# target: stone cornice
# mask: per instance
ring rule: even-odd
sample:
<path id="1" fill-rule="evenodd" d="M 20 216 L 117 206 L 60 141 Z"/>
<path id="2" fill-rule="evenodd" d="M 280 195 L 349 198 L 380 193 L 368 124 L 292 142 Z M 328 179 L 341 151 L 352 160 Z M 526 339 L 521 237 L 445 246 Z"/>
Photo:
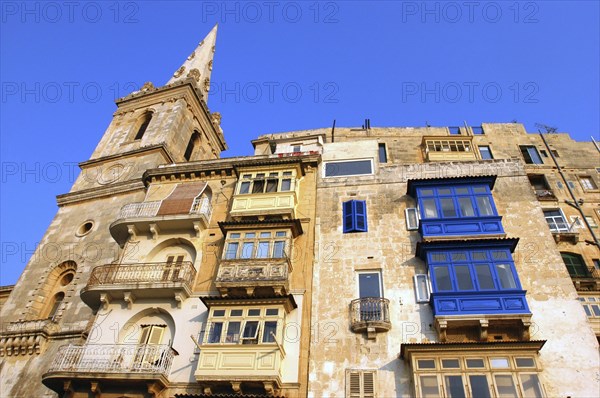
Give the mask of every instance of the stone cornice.
<path id="1" fill-rule="evenodd" d="M 121 159 L 143 153 L 159 151 L 165 156 L 167 162 L 174 162 L 173 158 L 169 153 L 165 145 L 161 144 L 152 145 L 143 147 L 126 152 L 117 154 L 110 155 L 92 159 L 79 163 L 79 166 L 81 169 L 112 161 L 116 159 Z"/>
<path id="2" fill-rule="evenodd" d="M 128 181 L 112 184 L 105 186 L 97 187 L 65 194 L 59 195 L 57 197 L 57 206 L 63 206 L 88 200 L 97 199 L 102 197 L 113 196 L 122 193 L 146 189 L 141 180 L 134 180 L 132 181 Z"/>

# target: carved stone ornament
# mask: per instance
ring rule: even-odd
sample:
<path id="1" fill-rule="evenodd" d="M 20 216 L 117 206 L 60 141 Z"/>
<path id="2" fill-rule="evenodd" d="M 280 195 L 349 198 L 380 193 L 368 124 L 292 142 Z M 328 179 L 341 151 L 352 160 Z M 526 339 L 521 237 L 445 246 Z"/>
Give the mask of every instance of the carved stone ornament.
<path id="1" fill-rule="evenodd" d="M 155 88 L 152 82 L 149 81 L 145 83 L 144 84 L 141 89 L 141 91 L 147 91 L 154 90 Z"/>
<path id="2" fill-rule="evenodd" d="M 208 64 L 208 67 L 209 71 L 212 71 L 213 65 L 213 60 L 210 60 Z"/>
<path id="3" fill-rule="evenodd" d="M 211 50 L 214 54 L 215 50 L 215 46 L 213 45 L 211 49 Z"/>
<path id="4" fill-rule="evenodd" d="M 209 78 L 205 78 L 204 81 L 204 88 L 207 93 L 210 89 L 210 80 Z"/>
<path id="5" fill-rule="evenodd" d="M 188 72 L 187 77 L 193 78 L 196 82 L 199 82 L 200 80 L 201 74 L 199 70 L 195 68 L 193 69 L 192 69 Z"/>
<path id="6" fill-rule="evenodd" d="M 181 76 L 184 72 L 185 70 L 185 66 L 181 66 L 174 74 L 173 77 L 177 78 Z"/>
<path id="7" fill-rule="evenodd" d="M 219 125 L 221 124 L 221 120 L 222 116 L 221 115 L 219 112 L 215 112 L 211 113 L 212 122 L 217 125 Z"/>
<path id="8" fill-rule="evenodd" d="M 195 56 L 195 51 L 191 53 L 187 58 L 187 60 L 192 60 Z"/>
<path id="9" fill-rule="evenodd" d="M 199 44 L 200 48 L 204 43 L 205 42 L 203 39 Z"/>

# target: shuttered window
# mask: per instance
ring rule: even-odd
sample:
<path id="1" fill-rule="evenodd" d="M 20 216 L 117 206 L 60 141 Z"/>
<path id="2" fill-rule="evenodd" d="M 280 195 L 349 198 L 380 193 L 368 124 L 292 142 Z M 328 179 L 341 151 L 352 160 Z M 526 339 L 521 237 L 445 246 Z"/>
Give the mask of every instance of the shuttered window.
<path id="1" fill-rule="evenodd" d="M 356 370 L 347 370 L 346 375 L 346 398 L 376 398 L 376 390 L 375 385 L 376 381 L 375 376 L 376 371 Z"/>
<path id="2" fill-rule="evenodd" d="M 356 232 L 367 232 L 368 228 L 366 209 L 366 201 L 352 200 L 343 203 L 343 233 Z"/>

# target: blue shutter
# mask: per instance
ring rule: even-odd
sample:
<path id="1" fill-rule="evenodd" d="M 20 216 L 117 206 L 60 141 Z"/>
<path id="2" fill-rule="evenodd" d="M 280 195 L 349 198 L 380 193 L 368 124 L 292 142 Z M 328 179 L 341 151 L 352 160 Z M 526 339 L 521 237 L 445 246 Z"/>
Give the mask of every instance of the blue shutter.
<path id="1" fill-rule="evenodd" d="M 343 233 L 351 232 L 354 231 L 354 218 L 353 205 L 353 201 L 348 201 L 343 203 Z"/>
<path id="2" fill-rule="evenodd" d="M 353 201 L 354 206 L 355 226 L 355 231 L 366 232 L 368 229 L 367 224 L 366 205 L 366 201 Z"/>

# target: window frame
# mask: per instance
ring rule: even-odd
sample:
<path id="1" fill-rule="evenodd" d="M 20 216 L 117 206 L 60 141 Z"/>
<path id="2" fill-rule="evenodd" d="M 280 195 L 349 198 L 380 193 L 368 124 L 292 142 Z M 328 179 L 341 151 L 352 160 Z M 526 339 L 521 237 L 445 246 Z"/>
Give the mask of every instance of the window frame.
<path id="1" fill-rule="evenodd" d="M 346 369 L 345 382 L 345 397 L 350 398 L 377 398 L 377 369 Z M 365 386 L 366 382 L 365 377 L 367 375 L 371 375 L 372 391 L 365 391 Z M 358 392 L 353 391 L 352 380 L 353 377 L 358 377 Z"/>
<path id="2" fill-rule="evenodd" d="M 498 214 L 490 187 L 484 183 L 474 183 L 470 184 L 448 184 L 425 186 L 421 186 L 416 188 L 419 213 L 421 220 L 456 220 L 470 218 L 497 217 Z M 444 209 L 442 201 L 447 199 L 452 199 L 455 216 L 443 216 Z M 462 215 L 460 198 L 469 198 L 473 215 Z M 480 205 L 477 198 L 487 198 L 492 214 L 488 215 L 481 215 Z M 435 205 L 436 216 L 432 217 L 426 217 L 427 207 L 424 202 L 431 199 Z M 467 194 L 463 193 L 457 193 L 456 189 L 465 189 L 469 190 Z M 475 188 L 485 188 L 485 192 L 475 192 Z M 450 194 L 439 193 L 439 190 L 450 190 Z M 432 191 L 433 194 L 427 194 L 423 191 Z"/>
<path id="3" fill-rule="evenodd" d="M 591 175 L 579 175 L 578 177 L 579 183 L 582 188 L 583 191 L 587 192 L 594 191 L 598 191 L 598 186 L 594 180 Z"/>
<path id="4" fill-rule="evenodd" d="M 519 145 L 520 151 L 523 158 L 526 164 L 544 164 L 544 162 L 541 155 L 539 150 L 538 150 L 537 146 L 533 145 Z M 530 150 L 534 150 L 536 155 L 539 162 L 534 161 L 534 159 L 532 156 L 532 152 L 530 152 Z"/>
<path id="5" fill-rule="evenodd" d="M 209 311 L 205 336 L 202 341 L 202 345 L 212 346 L 221 345 L 225 346 L 240 345 L 276 345 L 281 339 L 285 325 L 285 310 L 283 306 L 265 305 L 258 305 L 256 306 L 218 307 L 212 307 Z M 265 341 L 266 337 L 265 335 L 267 328 L 264 326 L 269 322 L 276 322 L 275 339 L 272 341 Z M 239 323 L 239 331 L 237 339 L 228 340 L 229 325 Z M 258 322 L 254 335 L 245 337 L 246 329 L 251 322 Z M 220 324 L 220 333 L 218 339 L 214 339 L 213 330 L 215 324 Z M 249 315 L 249 310 L 260 309 L 260 315 Z M 277 315 L 270 315 L 266 312 L 270 309 L 277 309 Z M 232 315 L 232 311 L 238 311 L 242 311 L 240 315 Z M 215 311 L 224 311 L 224 315 L 215 315 Z"/>
<path id="6" fill-rule="evenodd" d="M 388 158 L 387 147 L 386 143 L 382 142 L 378 143 L 378 159 L 379 163 L 388 163 L 389 159 Z"/>
<path id="7" fill-rule="evenodd" d="M 415 292 L 416 303 L 429 303 L 431 294 L 431 288 L 429 278 L 427 274 L 416 274 L 413 276 L 413 280 Z M 425 288 L 425 293 L 418 287 L 423 285 Z"/>
<path id="8" fill-rule="evenodd" d="M 584 277 L 584 278 L 589 276 L 589 269 L 586 263 L 584 258 L 581 254 L 577 253 L 569 252 L 565 252 L 561 251 L 560 253 L 564 264 L 571 277 Z M 580 260 L 580 263 L 576 265 L 572 264 L 567 264 L 565 258 L 577 259 Z M 583 271 L 583 274 L 577 273 L 578 267 L 582 267 Z M 569 268 L 570 266 L 573 267 L 574 274 Z"/>
<path id="9" fill-rule="evenodd" d="M 356 200 L 355 199 L 342 202 L 342 232 L 345 233 L 368 232 L 368 221 L 366 200 Z M 362 227 L 358 226 L 362 223 Z"/>
<path id="10" fill-rule="evenodd" d="M 291 253 L 292 231 L 288 229 L 276 228 L 274 229 L 246 230 L 235 230 L 227 231 L 223 247 L 222 260 L 245 260 L 268 259 L 276 259 L 291 258 Z M 259 255 L 261 243 L 268 242 L 268 252 L 266 256 Z M 276 256 L 277 246 L 279 242 L 284 242 L 282 256 Z M 252 243 L 252 252 L 248 257 L 244 252 L 247 243 Z M 233 257 L 230 257 L 230 245 L 237 245 Z M 254 234 L 254 237 L 247 237 L 246 234 Z M 269 237 L 260 235 L 270 233 Z M 235 237 L 236 234 L 240 234 L 238 238 Z M 281 235 L 283 233 L 286 235 Z"/>
<path id="11" fill-rule="evenodd" d="M 562 233 L 571 231 L 571 226 L 569 225 L 562 209 L 560 208 L 553 209 L 547 208 L 543 208 L 542 210 L 545 219 L 550 231 L 553 233 Z M 565 226 L 564 228 L 555 228 L 554 230 L 549 221 L 549 218 L 552 218 L 552 222 L 557 225 L 556 218 L 561 216 L 562 221 Z M 557 211 L 561 214 L 549 216 L 545 214 L 548 212 L 555 212 Z"/>
<path id="12" fill-rule="evenodd" d="M 441 293 L 454 293 L 475 292 L 488 293 L 502 291 L 517 291 L 522 289 L 511 253 L 509 248 L 474 248 L 466 249 L 436 250 L 431 250 L 427 252 L 427 263 L 432 294 Z M 471 288 L 466 289 L 460 288 L 456 270 L 458 266 L 467 266 L 470 278 Z M 481 288 L 482 282 L 476 267 L 478 265 L 487 265 L 494 287 L 492 288 Z M 502 278 L 498 271 L 498 265 L 508 265 L 512 276 L 512 280 L 515 286 L 510 288 L 504 288 L 502 285 Z M 437 273 L 440 268 L 447 269 L 451 289 L 440 290 L 438 284 Z M 465 260 L 452 260 L 452 253 L 459 254 L 466 253 Z M 502 259 L 494 259 L 494 252 L 502 252 L 506 254 L 506 258 Z M 485 253 L 485 259 L 476 259 L 473 253 Z M 434 255 L 439 255 L 444 254 L 446 258 L 443 260 L 434 259 Z"/>
<path id="13" fill-rule="evenodd" d="M 295 169 L 286 169 L 284 170 L 261 170 L 241 172 L 236 185 L 235 194 L 240 195 L 268 194 L 294 192 L 297 184 L 297 174 Z M 276 180 L 277 183 L 275 191 L 268 191 L 269 184 Z M 261 192 L 253 192 L 258 189 L 258 183 L 262 183 Z M 289 189 L 283 189 L 286 182 L 289 184 Z M 248 187 L 247 192 L 241 192 L 244 186 Z"/>
<path id="14" fill-rule="evenodd" d="M 480 154 L 480 158 L 483 160 L 493 160 L 494 158 L 492 150 L 490 145 L 478 145 L 478 149 Z M 482 148 L 486 148 L 489 157 L 484 157 L 482 150 Z"/>
<path id="15" fill-rule="evenodd" d="M 360 159 L 353 159 L 341 160 L 329 161 L 323 162 L 322 175 L 323 178 L 337 178 L 367 176 L 374 175 L 374 163 L 372 158 L 364 158 Z M 340 164 L 347 163 L 357 163 L 359 162 L 369 162 L 370 168 L 370 172 L 366 173 L 328 175 L 327 172 L 327 166 L 330 165 Z"/>

